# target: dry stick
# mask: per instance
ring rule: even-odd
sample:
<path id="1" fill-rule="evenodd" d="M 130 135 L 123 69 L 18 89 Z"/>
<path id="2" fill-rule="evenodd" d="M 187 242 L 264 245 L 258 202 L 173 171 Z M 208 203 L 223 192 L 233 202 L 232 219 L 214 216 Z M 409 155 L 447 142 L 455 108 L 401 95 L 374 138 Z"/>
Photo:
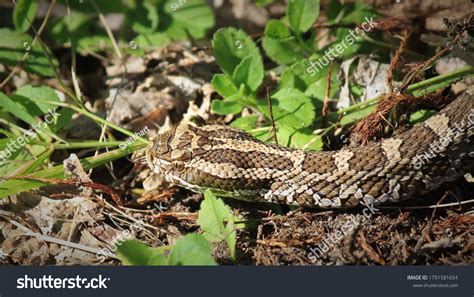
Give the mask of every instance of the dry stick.
<path id="1" fill-rule="evenodd" d="M 14 220 L 10 218 L 10 215 L 0 209 L 0 215 L 10 223 L 15 226 L 24 231 L 27 235 L 32 236 L 40 240 L 48 242 L 54 243 L 76 249 L 95 254 L 100 254 L 101 250 L 91 247 L 76 243 L 67 241 L 60 239 L 37 233 L 28 228 Z"/>
<path id="2" fill-rule="evenodd" d="M 40 27 L 32 41 L 30 47 L 31 49 L 35 45 L 39 37 L 42 33 L 44 29 L 45 28 L 51 14 L 53 8 L 57 0 L 52 0 L 51 3 L 48 8 L 47 12 L 43 21 Z M 29 51 L 26 51 L 22 58 L 20 60 L 15 66 L 8 76 L 6 77 L 0 85 L 0 89 L 2 89 L 8 82 L 13 76 L 14 74 L 20 70 L 27 59 L 29 55 Z"/>
<path id="3" fill-rule="evenodd" d="M 408 30 L 404 30 L 402 40 L 399 47 L 397 49 L 389 67 L 387 77 L 387 84 L 389 88 L 389 92 L 392 93 L 393 91 L 393 73 L 399 62 L 401 58 L 401 55 L 407 46 L 409 38 L 411 34 L 411 30 L 406 29 Z"/>
<path id="4" fill-rule="evenodd" d="M 450 44 L 451 45 L 444 48 L 437 52 L 434 56 L 429 59 L 425 61 L 420 63 L 416 66 L 406 75 L 404 79 L 401 87 L 400 90 L 401 91 L 405 90 L 414 78 L 420 73 L 425 70 L 445 53 L 448 51 L 451 46 L 459 42 L 459 41 L 466 29 L 465 28 L 459 32 Z"/>
<path id="5" fill-rule="evenodd" d="M 333 62 L 332 60 L 329 66 L 326 80 L 325 97 L 324 97 L 322 113 L 322 127 L 326 127 L 328 122 L 328 118 L 327 117 L 329 113 L 329 100 L 331 85 L 331 78 L 332 72 Z"/>
<path id="6" fill-rule="evenodd" d="M 111 30 L 110 27 L 109 27 L 104 15 L 102 13 L 94 0 L 91 1 L 91 2 L 99 16 L 99 18 L 102 24 L 106 30 L 107 35 L 108 35 L 112 42 L 112 44 L 116 53 L 120 60 L 121 58 L 122 60 L 122 55 L 120 50 L 115 39 Z"/>
<path id="7" fill-rule="evenodd" d="M 436 213 L 438 207 L 450 193 L 448 191 L 437 203 L 432 213 L 429 221 L 427 225 L 423 230 L 419 240 L 418 241 L 414 249 L 415 251 L 415 253 L 419 250 L 424 242 L 424 237 L 429 235 L 429 231 L 430 232 L 432 227 L 432 223 Z"/>
<path id="8" fill-rule="evenodd" d="M 278 144 L 278 141 L 276 133 L 276 128 L 274 119 L 272 109 L 272 105 L 269 93 L 269 89 L 268 87 L 266 88 L 268 107 L 269 113 L 272 126 L 273 137 L 275 144 Z"/>

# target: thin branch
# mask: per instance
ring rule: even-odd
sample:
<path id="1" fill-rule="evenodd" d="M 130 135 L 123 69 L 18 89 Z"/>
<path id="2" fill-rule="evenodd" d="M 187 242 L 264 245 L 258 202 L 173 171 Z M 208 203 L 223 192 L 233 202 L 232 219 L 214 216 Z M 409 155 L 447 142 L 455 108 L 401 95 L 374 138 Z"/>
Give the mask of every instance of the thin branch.
<path id="1" fill-rule="evenodd" d="M 269 114 L 272 126 L 273 139 L 274 139 L 275 144 L 278 144 L 278 141 L 276 132 L 276 128 L 274 118 L 273 116 L 272 105 L 269 93 L 269 89 L 267 86 L 266 91 L 267 96 L 268 108 Z"/>
<path id="2" fill-rule="evenodd" d="M 45 235 L 37 233 L 26 227 L 14 220 L 10 218 L 11 215 L 7 212 L 0 210 L 0 215 L 6 220 L 13 225 L 24 231 L 27 235 L 32 236 L 40 240 L 53 243 L 60 245 L 69 247 L 71 248 L 80 250 L 94 254 L 99 254 L 102 252 L 99 249 L 76 243 Z M 111 257 L 116 258 L 115 255 Z"/>
<path id="3" fill-rule="evenodd" d="M 399 63 L 401 56 L 403 52 L 406 48 L 407 47 L 409 38 L 411 34 L 411 30 L 406 29 L 408 30 L 404 30 L 402 40 L 399 47 L 396 51 L 389 67 L 388 71 L 387 80 L 387 84 L 389 88 L 389 92 L 393 92 L 393 73 Z"/>
<path id="4" fill-rule="evenodd" d="M 322 113 L 322 121 L 323 125 L 321 126 L 325 127 L 327 124 L 328 119 L 327 117 L 329 113 L 329 100 L 331 85 L 331 78 L 333 65 L 333 61 L 332 60 L 329 66 L 327 75 L 326 80 L 325 96 L 324 97 Z"/>

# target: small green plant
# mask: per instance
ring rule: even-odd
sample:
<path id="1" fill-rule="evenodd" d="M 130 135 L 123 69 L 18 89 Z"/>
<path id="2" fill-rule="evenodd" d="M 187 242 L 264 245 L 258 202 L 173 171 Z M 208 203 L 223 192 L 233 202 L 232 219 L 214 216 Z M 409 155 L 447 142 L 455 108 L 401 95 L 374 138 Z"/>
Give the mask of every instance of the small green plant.
<path id="1" fill-rule="evenodd" d="M 172 246 L 167 246 L 156 248 L 151 248 L 135 240 L 130 240 L 120 244 L 117 248 L 117 254 L 124 264 L 133 265 L 212 265 L 216 264 L 211 255 L 211 249 L 212 243 L 226 242 L 231 259 L 235 259 L 236 231 L 238 218 L 233 215 L 229 207 L 220 199 L 215 196 L 211 191 L 207 190 L 199 211 L 197 222 L 204 234 L 189 234 L 179 240 Z"/>

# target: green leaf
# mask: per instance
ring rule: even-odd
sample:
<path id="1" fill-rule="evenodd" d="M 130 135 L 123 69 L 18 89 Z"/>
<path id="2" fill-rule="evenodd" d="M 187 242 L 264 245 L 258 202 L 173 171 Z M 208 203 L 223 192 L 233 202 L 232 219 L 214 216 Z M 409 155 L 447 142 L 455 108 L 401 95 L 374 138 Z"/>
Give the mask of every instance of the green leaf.
<path id="1" fill-rule="evenodd" d="M 279 64 L 291 64 L 304 58 L 305 56 L 304 51 L 293 36 L 287 38 L 277 39 L 264 36 L 262 40 L 262 45 L 268 57 L 275 62 Z"/>
<path id="2" fill-rule="evenodd" d="M 229 77 L 228 75 L 222 74 L 215 74 L 212 79 L 211 84 L 215 91 L 220 95 L 225 98 L 228 98 L 236 94 L 239 90 L 232 81 Z"/>
<path id="3" fill-rule="evenodd" d="M 305 57 L 304 51 L 290 32 L 283 22 L 278 20 L 270 20 L 265 27 L 265 35 L 262 40 L 262 45 L 268 57 L 279 64 L 290 64 L 302 59 Z"/>
<path id="4" fill-rule="evenodd" d="M 240 64 L 235 68 L 233 75 L 233 80 L 237 87 L 239 87 L 243 84 L 253 91 L 256 91 L 262 82 L 264 75 L 263 68 L 259 66 L 261 66 L 261 60 L 257 59 L 256 60 L 253 56 L 249 56 L 242 60 Z"/>
<path id="5" fill-rule="evenodd" d="M 314 135 L 310 129 L 305 128 L 305 129 L 296 130 L 294 134 L 292 135 L 290 143 L 290 147 L 298 148 L 307 150 L 320 151 L 322 150 L 323 146 L 323 140 L 321 135 Z"/>
<path id="6" fill-rule="evenodd" d="M 227 100 L 213 100 L 211 104 L 211 109 L 213 113 L 221 115 L 236 114 L 240 113 L 244 107 L 241 103 L 237 101 Z"/>
<path id="7" fill-rule="evenodd" d="M 29 55 L 23 67 L 25 71 L 45 76 L 53 76 L 54 72 L 50 67 L 48 60 L 42 51 L 42 49 L 38 42 L 36 43 L 34 47 L 31 47 L 32 39 L 29 35 L 8 29 L 9 28 L 0 28 L 0 63 L 3 63 L 8 66 L 13 67 L 17 65 L 27 51 Z M 52 59 L 53 65 L 58 66 L 58 62 L 51 53 L 51 51 L 48 47 L 47 49 Z"/>
<path id="8" fill-rule="evenodd" d="M 170 43 L 171 39 L 165 34 L 160 32 L 155 32 L 151 34 L 141 34 L 136 37 L 136 44 L 138 48 L 142 48 L 153 47 L 151 48 L 163 47 Z"/>
<path id="9" fill-rule="evenodd" d="M 308 87 L 313 83 L 317 81 L 322 76 L 318 74 L 312 75 L 311 68 L 311 62 L 315 62 L 319 59 L 319 55 L 313 55 L 308 59 L 304 59 L 290 66 L 285 69 L 281 76 L 280 83 L 280 88 L 295 88 L 301 91 L 301 92 L 305 92 Z"/>
<path id="10" fill-rule="evenodd" d="M 265 36 L 278 39 L 290 37 L 291 35 L 290 31 L 288 29 L 282 21 L 278 20 L 269 20 L 266 25 L 265 27 L 265 31 L 264 32 Z"/>
<path id="11" fill-rule="evenodd" d="M 189 234 L 184 237 L 176 242 L 171 251 L 169 255 L 169 265 L 216 265 L 216 263 L 212 257 L 212 251 L 211 247 L 209 243 L 203 235 L 199 234 Z"/>
<path id="12" fill-rule="evenodd" d="M 282 125 L 291 127 L 298 129 L 311 125 L 315 117 L 314 107 L 310 99 L 297 89 L 287 88 L 278 91 L 271 96 L 272 104 L 272 109 L 275 121 L 278 126 Z M 268 118 L 268 109 L 266 103 L 259 102 L 260 111 L 264 113 Z"/>
<path id="13" fill-rule="evenodd" d="M 236 236 L 235 223 L 234 225 L 236 219 L 229 208 L 222 200 L 217 198 L 210 190 L 206 190 L 204 200 L 201 204 L 197 222 L 198 224 L 204 232 L 205 238 L 211 242 L 219 242 L 225 240 L 230 250 L 231 257 L 233 258 L 235 253 Z"/>
<path id="14" fill-rule="evenodd" d="M 316 81 L 309 86 L 305 91 L 305 95 L 314 98 L 318 100 L 321 105 L 323 101 L 325 96 L 327 82 L 327 78 L 329 67 L 325 67 L 319 71 L 318 76 L 315 75 Z M 341 82 L 338 78 L 338 74 L 340 65 L 337 63 L 333 63 L 331 74 L 331 87 L 329 95 L 330 98 L 335 98 L 339 91 L 341 86 Z"/>
<path id="15" fill-rule="evenodd" d="M 250 57 L 255 60 L 252 63 L 258 73 L 263 73 L 264 70 L 261 56 L 258 49 L 253 41 L 244 31 L 233 28 L 221 28 L 213 35 L 212 45 L 217 62 L 226 75 L 232 76 L 236 68 L 245 58 Z"/>
<path id="16" fill-rule="evenodd" d="M 29 112 L 24 106 L 14 101 L 7 96 L 2 92 L 0 90 L 0 107 L 9 112 L 18 118 L 31 125 L 36 123 L 37 121 L 36 120 Z"/>
<path id="17" fill-rule="evenodd" d="M 116 247 L 117 249 L 116 253 L 118 257 L 124 265 L 147 265 L 150 257 L 152 253 L 152 249 L 148 246 L 136 240 L 128 240 L 123 242 Z"/>
<path id="18" fill-rule="evenodd" d="M 30 27 L 31 23 L 33 23 L 36 14 L 37 6 L 37 0 L 17 0 L 14 9 L 12 17 L 13 18 L 13 22 L 17 31 L 22 32 L 26 32 Z"/>
<path id="19" fill-rule="evenodd" d="M 289 0 L 287 8 L 287 14 L 289 22 L 292 28 L 296 32 L 305 32 L 310 29 L 313 24 L 316 20 L 319 15 L 319 0 Z"/>
<path id="20" fill-rule="evenodd" d="M 144 34 L 149 34 L 154 32 L 157 28 L 159 19 L 157 7 L 151 3 L 141 0 L 137 1 L 134 1 L 131 7 L 126 10 L 127 21 L 131 24 L 131 29 L 137 33 Z"/>
<path id="21" fill-rule="evenodd" d="M 209 243 L 201 234 L 189 234 L 176 242 L 172 247 L 164 246 L 156 248 L 152 248 L 136 240 L 128 240 L 117 246 L 117 255 L 124 265 L 138 265 L 142 266 L 147 265 L 157 265 L 162 266 L 175 265 L 216 265 L 216 263 L 212 257 L 212 251 Z"/>
<path id="22" fill-rule="evenodd" d="M 84 13 L 97 13 L 92 3 L 92 1 L 88 0 L 59 0 L 58 2 L 63 4 L 63 6 L 69 5 L 73 11 L 78 11 Z M 95 1 L 95 6 L 96 4 L 98 8 L 103 14 L 110 13 L 118 13 L 123 12 L 125 7 L 121 1 L 113 0 L 102 0 L 98 1 Z"/>
<path id="23" fill-rule="evenodd" d="M 241 117 L 233 121 L 230 125 L 230 126 L 241 129 L 247 131 L 251 130 L 256 128 L 258 120 L 258 116 L 256 115 L 251 115 L 249 116 Z"/>
<path id="24" fill-rule="evenodd" d="M 187 0 L 181 5 L 179 5 L 179 1 L 175 0 L 167 0 L 164 4 L 164 9 L 169 23 L 166 31 L 169 37 L 175 39 L 188 39 L 187 31 L 193 38 L 203 38 L 205 35 L 207 30 L 211 29 L 215 23 L 214 13 L 204 0 Z"/>
<path id="25" fill-rule="evenodd" d="M 45 100 L 55 102 L 60 102 L 58 95 L 55 90 L 47 86 L 40 86 L 24 85 L 18 89 L 15 93 L 14 99 L 18 100 L 24 105 L 31 115 L 36 116 L 48 113 L 56 108 L 56 105 L 46 103 L 42 102 L 37 102 L 37 100 Z"/>

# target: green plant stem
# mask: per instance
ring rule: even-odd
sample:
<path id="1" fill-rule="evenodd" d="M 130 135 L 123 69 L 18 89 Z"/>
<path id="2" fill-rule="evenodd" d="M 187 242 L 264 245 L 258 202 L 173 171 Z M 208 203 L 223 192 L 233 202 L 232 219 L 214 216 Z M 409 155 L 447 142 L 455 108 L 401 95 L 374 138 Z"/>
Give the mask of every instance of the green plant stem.
<path id="1" fill-rule="evenodd" d="M 452 81 L 460 79 L 464 77 L 470 76 L 474 75 L 474 67 L 466 66 L 452 72 L 434 77 L 411 85 L 407 89 L 407 91 L 412 94 L 417 91 L 422 90 L 437 84 L 447 85 L 451 83 Z"/>
<path id="2" fill-rule="evenodd" d="M 139 137 L 135 134 L 108 121 L 92 113 L 81 107 L 66 103 L 52 101 L 42 100 L 36 100 L 36 102 L 44 103 L 53 105 L 58 106 L 69 108 L 92 119 L 93 120 L 99 122 L 116 130 L 126 135 L 131 137 L 135 137 L 140 141 L 143 143 L 148 144 L 150 143 L 150 141 L 141 137 Z"/>
<path id="3" fill-rule="evenodd" d="M 65 143 L 48 143 L 44 142 L 32 141 L 31 144 L 43 146 L 48 146 L 54 149 L 68 149 L 91 148 L 96 148 L 115 147 L 120 146 L 118 145 L 125 143 L 122 141 L 107 141 L 107 142 L 91 140 L 86 140 L 88 141 L 72 141 L 74 142 L 69 141 Z"/>
<path id="4" fill-rule="evenodd" d="M 0 199 L 10 195 L 29 190 L 48 184 L 42 181 L 34 180 L 36 178 L 41 179 L 64 178 L 64 167 L 62 164 L 56 166 L 32 173 L 27 177 L 13 177 L 0 184 Z M 92 169 L 127 155 L 134 151 L 143 148 L 145 145 L 141 143 L 137 143 L 130 146 L 124 150 L 118 149 L 92 157 L 86 158 L 80 161 L 85 171 Z"/>

